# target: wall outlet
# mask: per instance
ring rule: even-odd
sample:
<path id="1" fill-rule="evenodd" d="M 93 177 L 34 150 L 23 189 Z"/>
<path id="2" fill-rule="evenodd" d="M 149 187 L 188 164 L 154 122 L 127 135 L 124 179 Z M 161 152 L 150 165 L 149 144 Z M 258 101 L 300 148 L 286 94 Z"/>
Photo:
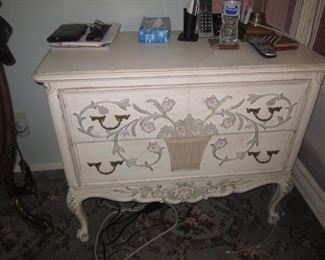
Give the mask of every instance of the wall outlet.
<path id="1" fill-rule="evenodd" d="M 31 132 L 29 127 L 27 117 L 25 113 L 21 112 L 17 112 L 16 114 L 15 112 L 15 123 L 17 134 L 20 137 L 26 137 L 30 136 Z"/>

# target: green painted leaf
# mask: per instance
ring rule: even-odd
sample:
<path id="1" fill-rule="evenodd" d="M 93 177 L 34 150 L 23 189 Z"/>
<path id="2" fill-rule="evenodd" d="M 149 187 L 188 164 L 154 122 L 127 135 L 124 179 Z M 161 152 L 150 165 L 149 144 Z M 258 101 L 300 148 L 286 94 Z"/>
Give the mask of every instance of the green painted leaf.
<path id="1" fill-rule="evenodd" d="M 106 107 L 102 106 L 98 106 L 98 111 L 101 115 L 105 115 L 109 113 L 109 111 Z"/>
<path id="2" fill-rule="evenodd" d="M 249 94 L 249 97 L 247 99 L 248 103 L 249 101 L 251 105 L 252 104 L 256 102 L 258 100 L 259 96 L 255 94 Z"/>
<path id="3" fill-rule="evenodd" d="M 120 101 L 115 103 L 117 105 L 122 109 L 126 111 L 127 109 L 127 107 L 131 106 L 129 103 L 129 99 L 124 99 Z"/>
<path id="4" fill-rule="evenodd" d="M 132 135 L 136 137 L 136 128 L 138 121 L 139 120 L 135 121 L 135 122 L 133 125 L 132 123 L 131 130 Z"/>
<path id="5" fill-rule="evenodd" d="M 266 104 L 268 106 L 274 106 L 277 100 L 276 96 L 275 98 L 273 98 L 267 101 Z"/>
<path id="6" fill-rule="evenodd" d="M 158 101 L 153 99 L 148 99 L 147 102 L 152 103 L 163 115 L 165 113 L 162 107 Z"/>
<path id="7" fill-rule="evenodd" d="M 141 108 L 134 104 L 133 103 L 133 108 L 137 111 L 143 114 L 147 114 L 149 115 L 152 114 L 148 111 Z"/>
<path id="8" fill-rule="evenodd" d="M 237 115 L 239 121 L 238 130 L 241 130 L 243 126 L 244 122 L 241 116 Z"/>

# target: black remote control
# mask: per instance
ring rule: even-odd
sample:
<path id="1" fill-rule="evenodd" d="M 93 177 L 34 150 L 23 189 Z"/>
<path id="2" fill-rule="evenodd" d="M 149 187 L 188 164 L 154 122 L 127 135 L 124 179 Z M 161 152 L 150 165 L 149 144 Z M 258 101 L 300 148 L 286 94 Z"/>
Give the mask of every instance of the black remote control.
<path id="1" fill-rule="evenodd" d="M 266 39 L 258 37 L 252 37 L 247 41 L 252 45 L 253 45 L 256 50 L 257 50 L 259 54 L 266 58 L 273 58 L 277 56 L 276 52 L 274 48 Z"/>

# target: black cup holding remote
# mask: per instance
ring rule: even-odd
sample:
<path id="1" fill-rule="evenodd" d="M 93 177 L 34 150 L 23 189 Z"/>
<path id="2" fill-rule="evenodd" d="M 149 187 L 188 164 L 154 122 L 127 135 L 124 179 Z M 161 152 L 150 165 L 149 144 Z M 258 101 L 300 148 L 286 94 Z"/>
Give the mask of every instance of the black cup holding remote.
<path id="1" fill-rule="evenodd" d="M 192 14 L 190 14 L 188 13 L 186 8 L 184 8 L 184 15 L 183 28 L 183 32 L 178 36 L 178 40 L 181 41 L 191 41 L 189 42 L 197 41 L 198 39 L 198 35 L 199 34 L 195 33 L 196 28 L 196 24 L 197 16 Z"/>

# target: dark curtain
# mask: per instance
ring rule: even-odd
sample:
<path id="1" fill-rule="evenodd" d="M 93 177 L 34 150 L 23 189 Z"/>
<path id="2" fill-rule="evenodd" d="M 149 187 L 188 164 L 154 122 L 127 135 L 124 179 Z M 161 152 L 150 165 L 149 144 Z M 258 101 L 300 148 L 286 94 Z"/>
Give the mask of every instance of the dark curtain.
<path id="1" fill-rule="evenodd" d="M 317 52 L 323 56 L 325 56 L 325 7 L 322 14 L 321 22 L 320 20 L 320 22 L 318 31 L 316 37 L 315 42 L 313 48 L 313 50 Z"/>

